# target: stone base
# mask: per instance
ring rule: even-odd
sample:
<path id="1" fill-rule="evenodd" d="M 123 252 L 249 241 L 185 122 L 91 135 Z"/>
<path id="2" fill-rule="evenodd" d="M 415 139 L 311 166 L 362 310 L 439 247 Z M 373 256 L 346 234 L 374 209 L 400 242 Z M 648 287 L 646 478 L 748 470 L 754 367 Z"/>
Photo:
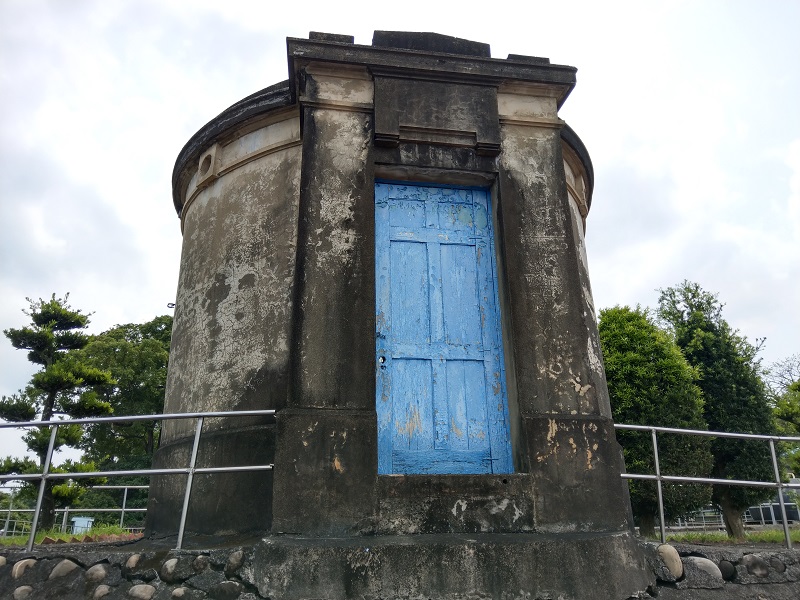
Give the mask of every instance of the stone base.
<path id="1" fill-rule="evenodd" d="M 262 540 L 254 549 L 252 560 L 243 568 L 242 579 L 257 587 L 261 596 L 286 600 L 321 598 L 332 600 L 355 598 L 405 599 L 420 598 L 435 600 L 471 598 L 581 600 L 623 600 L 642 592 L 656 582 L 637 540 L 629 533 L 548 535 L 534 534 L 440 534 L 329 539 L 276 536 Z"/>

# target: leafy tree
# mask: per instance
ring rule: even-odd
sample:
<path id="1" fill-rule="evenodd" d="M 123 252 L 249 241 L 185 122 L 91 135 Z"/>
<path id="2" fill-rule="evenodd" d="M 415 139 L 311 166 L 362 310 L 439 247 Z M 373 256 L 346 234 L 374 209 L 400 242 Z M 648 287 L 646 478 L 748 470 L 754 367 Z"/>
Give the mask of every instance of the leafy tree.
<path id="1" fill-rule="evenodd" d="M 26 524 L 30 522 L 30 513 L 21 512 L 21 509 L 29 509 L 35 506 L 35 499 L 30 494 L 26 495 L 22 492 L 31 487 L 29 486 L 15 488 L 9 486 L 0 491 L 0 529 L 6 530 L 4 535 L 9 536 L 16 532 L 21 535 Z"/>
<path id="2" fill-rule="evenodd" d="M 782 435 L 796 436 L 800 435 L 800 354 L 796 354 L 771 365 L 768 374 L 768 381 L 772 393 L 773 413 L 776 419 L 776 426 Z M 800 474 L 800 446 L 796 443 L 786 443 L 780 445 L 781 457 L 784 469 L 796 475 Z"/>
<path id="3" fill-rule="evenodd" d="M 702 393 L 696 384 L 697 372 L 688 363 L 668 334 L 657 327 L 647 310 L 618 306 L 600 311 L 599 330 L 614 421 L 621 423 L 694 429 L 705 429 Z M 713 462 L 708 439 L 695 436 L 659 435 L 660 466 L 662 474 L 707 477 Z M 663 487 L 665 514 L 672 519 L 707 505 L 711 497 L 711 487 L 702 485 L 677 485 L 666 483 Z M 620 431 L 616 435 L 623 448 L 626 466 L 632 473 L 654 473 L 654 460 L 651 436 L 642 432 Z M 630 480 L 631 505 L 643 536 L 654 536 L 654 524 L 658 510 L 656 482 Z"/>
<path id="4" fill-rule="evenodd" d="M 82 331 L 89 325 L 89 316 L 68 305 L 68 294 L 63 298 L 57 298 L 54 293 L 49 301 L 27 299 L 30 309 L 22 311 L 31 318 L 31 325 L 17 329 L 8 329 L 3 332 L 15 348 L 27 350 L 29 361 L 40 366 L 40 370 L 34 374 L 27 389 L 0 401 L 0 418 L 13 422 L 31 421 L 37 418 L 45 421 L 64 416 L 75 418 L 106 415 L 111 412 L 111 406 L 100 399 L 96 391 L 97 386 L 108 385 L 113 381 L 109 372 L 81 363 L 72 352 L 85 346 L 90 338 Z M 43 427 L 29 430 L 22 438 L 39 459 L 38 471 L 44 465 L 50 436 L 50 428 Z M 47 481 L 40 518 L 43 528 L 53 527 L 55 498 L 68 491 L 61 485 L 56 487 L 52 481 Z M 66 446 L 77 446 L 83 434 L 79 426 L 65 425 L 59 427 L 54 449 Z M 23 473 L 31 468 L 30 462 L 9 460 L 4 463 L 5 473 Z"/>
<path id="5" fill-rule="evenodd" d="M 797 353 L 771 364 L 766 374 L 766 381 L 772 393 L 776 396 L 781 396 L 794 384 L 800 380 L 800 353 Z"/>
<path id="6" fill-rule="evenodd" d="M 788 435 L 796 435 L 800 434 L 800 380 L 797 380 L 788 386 L 786 390 L 777 398 L 774 411 L 775 417 L 790 427 L 789 431 L 793 432 Z"/>
<path id="7" fill-rule="evenodd" d="M 98 394 L 102 401 L 110 406 L 116 416 L 162 413 L 163 407 L 172 323 L 172 316 L 160 316 L 146 323 L 120 325 L 92 338 L 86 347 L 76 353 L 80 361 L 111 373 L 114 382 L 98 388 Z M 82 445 L 86 457 L 96 462 L 103 468 L 113 469 L 149 467 L 154 452 L 157 447 L 158 423 L 154 421 L 89 426 Z"/>
<path id="8" fill-rule="evenodd" d="M 160 316 L 146 323 L 120 325 L 92 338 L 84 348 L 76 352 L 81 362 L 111 372 L 115 382 L 98 388 L 99 397 L 111 406 L 115 416 L 162 413 L 163 408 L 172 324 L 172 316 Z M 149 468 L 158 443 L 159 425 L 157 421 L 138 421 L 130 423 L 100 424 L 88 426 L 81 446 L 84 451 L 84 460 L 94 462 L 103 470 L 128 470 Z M 122 491 L 91 490 L 81 498 L 80 506 L 84 508 L 118 504 Z M 128 495 L 128 506 L 136 508 L 146 506 L 147 496 L 145 491 L 131 490 Z M 145 485 L 149 483 L 148 477 L 125 477 L 114 479 L 115 484 Z M 119 516 L 108 514 L 98 516 L 99 521 L 115 522 Z"/>
<path id="9" fill-rule="evenodd" d="M 687 359 L 700 373 L 699 385 L 705 398 L 705 418 L 710 430 L 759 434 L 774 434 L 774 427 L 766 387 L 761 377 L 761 369 L 757 354 L 759 349 L 730 327 L 722 316 L 723 305 L 714 294 L 704 291 L 698 284 L 685 281 L 681 284 L 660 291 L 658 315 L 674 332 L 675 339 Z M 714 461 L 712 472 L 713 478 L 770 481 L 774 479 L 768 444 L 760 441 L 714 438 L 711 445 Z M 721 509 L 729 537 L 744 539 L 744 530 L 741 515 L 747 507 L 767 499 L 772 495 L 771 490 L 715 485 L 711 496 Z"/>

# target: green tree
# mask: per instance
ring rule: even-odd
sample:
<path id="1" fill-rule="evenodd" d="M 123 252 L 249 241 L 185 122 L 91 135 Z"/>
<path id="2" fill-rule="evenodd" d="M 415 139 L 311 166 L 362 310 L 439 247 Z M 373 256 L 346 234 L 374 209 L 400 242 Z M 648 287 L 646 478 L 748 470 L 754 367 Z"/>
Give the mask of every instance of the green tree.
<path id="1" fill-rule="evenodd" d="M 778 430 L 782 435 L 795 436 L 800 435 L 800 354 L 795 354 L 771 365 L 768 374 L 768 380 L 773 402 L 773 412 Z M 782 463 L 785 471 L 792 473 L 796 476 L 800 475 L 800 445 L 796 443 L 785 443 L 780 445 Z"/>
<path id="2" fill-rule="evenodd" d="M 28 360 L 40 367 L 25 390 L 8 398 L 4 396 L 0 402 L 0 418 L 13 422 L 22 422 L 38 419 L 46 421 L 64 417 L 75 418 L 108 415 L 112 406 L 100 399 L 96 390 L 97 386 L 108 385 L 113 381 L 109 372 L 88 365 L 79 361 L 72 351 L 85 347 L 89 338 L 82 330 L 89 325 L 89 316 L 70 307 L 67 294 L 62 300 L 53 294 L 50 300 L 29 301 L 29 310 L 22 310 L 31 320 L 31 325 L 17 329 L 7 329 L 3 332 L 15 348 L 28 350 Z M 53 527 L 55 501 L 66 494 L 69 499 L 75 496 L 66 484 L 53 485 L 52 479 L 46 483 L 40 519 L 43 528 Z M 29 448 L 39 459 L 38 471 L 44 464 L 50 437 L 50 427 L 30 428 L 23 438 Z M 54 448 L 77 446 L 83 433 L 78 425 L 59 426 Z M 31 461 L 9 459 L 3 462 L 4 473 L 23 473 L 32 471 Z M 88 471 L 92 465 L 86 465 Z"/>
<path id="3" fill-rule="evenodd" d="M 766 381 L 771 392 L 774 396 L 778 397 L 785 393 L 792 385 L 800 380 L 800 353 L 797 353 L 775 362 L 770 365 L 766 373 Z"/>
<path id="4" fill-rule="evenodd" d="M 697 368 L 700 374 L 699 384 L 705 399 L 705 417 L 709 430 L 758 434 L 773 434 L 775 430 L 766 387 L 762 379 L 760 363 L 757 357 L 759 348 L 731 328 L 722 316 L 722 304 L 715 294 L 704 291 L 698 284 L 686 281 L 681 284 L 660 291 L 658 315 L 674 332 L 675 340 L 690 364 Z M 768 444 L 761 441 L 714 438 L 711 445 L 714 461 L 712 472 L 713 478 L 770 481 L 774 479 Z M 712 499 L 721 509 L 728 536 L 743 540 L 744 530 L 741 515 L 747 507 L 769 498 L 773 492 L 764 489 L 714 485 Z"/>
<path id="5" fill-rule="evenodd" d="M 76 353 L 80 361 L 111 373 L 114 381 L 98 389 L 99 398 L 110 406 L 116 416 L 162 413 L 163 407 L 172 323 L 172 316 L 160 316 L 146 323 L 120 325 L 92 338 L 84 348 Z M 82 444 L 86 457 L 107 469 L 134 468 L 134 463 L 140 467 L 148 467 L 157 446 L 158 421 L 144 421 L 140 422 L 90 426 Z"/>
<path id="6" fill-rule="evenodd" d="M 786 389 L 776 400 L 774 412 L 775 416 L 786 425 L 791 427 L 789 435 L 796 435 L 800 434 L 800 379 L 789 385 Z"/>
<path id="7" fill-rule="evenodd" d="M 702 393 L 696 384 L 697 372 L 688 363 L 671 337 L 656 326 L 647 310 L 619 306 L 600 311 L 599 330 L 613 415 L 617 423 L 696 429 L 705 429 Z M 660 471 L 664 474 L 707 477 L 713 462 L 707 438 L 661 434 L 659 438 Z M 666 483 L 663 487 L 665 512 L 668 518 L 678 518 L 709 503 L 711 496 L 711 487 L 702 485 L 677 485 Z M 654 473 L 653 448 L 649 432 L 619 431 L 617 437 L 623 449 L 627 470 L 637 473 Z M 631 480 L 630 485 L 632 508 L 643 536 L 654 536 L 655 517 L 658 513 L 656 484 L 652 482 Z"/>
<path id="8" fill-rule="evenodd" d="M 93 337 L 83 349 L 76 351 L 80 361 L 113 374 L 114 383 L 98 388 L 99 397 L 111 406 L 115 416 L 151 414 L 160 414 L 163 408 L 172 324 L 172 316 L 160 316 L 146 323 L 120 325 Z M 128 423 L 100 424 L 88 426 L 81 445 L 84 452 L 84 460 L 97 464 L 101 470 L 128 470 L 149 468 L 158 443 L 159 422 L 147 420 Z M 80 506 L 84 508 L 118 504 L 122 491 L 92 490 L 81 497 Z M 131 490 L 128 495 L 128 507 L 141 507 L 146 504 L 147 492 Z M 113 480 L 115 484 L 145 485 L 149 483 L 148 477 L 124 477 Z M 108 513 L 97 518 L 112 522 L 119 518 Z"/>

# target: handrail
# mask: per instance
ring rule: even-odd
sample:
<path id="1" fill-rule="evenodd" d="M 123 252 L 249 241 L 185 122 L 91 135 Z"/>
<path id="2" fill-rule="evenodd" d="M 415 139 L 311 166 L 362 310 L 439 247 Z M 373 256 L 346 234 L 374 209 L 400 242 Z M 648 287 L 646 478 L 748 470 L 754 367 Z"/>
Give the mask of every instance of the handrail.
<path id="1" fill-rule="evenodd" d="M 786 546 L 789 550 L 793 547 L 789 529 L 783 490 L 787 488 L 792 489 L 800 489 L 800 483 L 784 483 L 781 477 L 775 447 L 775 442 L 789 442 L 800 443 L 800 437 L 726 432 L 638 425 L 614 424 L 615 429 L 650 432 L 653 450 L 655 475 L 622 473 L 622 479 L 647 480 L 656 481 L 661 543 L 666 543 L 666 536 L 662 482 L 698 483 L 750 487 L 774 488 L 778 490 L 778 495 Z M 662 475 L 660 471 L 657 433 L 660 433 L 768 441 L 775 480 L 771 482 L 698 477 Z"/>
<path id="2" fill-rule="evenodd" d="M 711 437 L 718 437 L 744 439 L 749 439 L 772 440 L 780 442 L 800 442 L 800 437 L 796 436 L 784 436 L 761 434 L 751 434 L 728 432 L 721 432 L 706 430 L 687 429 L 653 426 L 621 424 L 615 422 L 614 429 L 648 431 L 653 431 L 665 433 L 669 433 L 693 435 Z"/>
<path id="3" fill-rule="evenodd" d="M 39 490 L 31 524 L 31 529 L 26 548 L 28 552 L 32 551 L 35 539 L 46 483 L 50 480 L 143 475 L 149 477 L 155 475 L 186 474 L 187 478 L 180 520 L 176 549 L 182 549 L 186 521 L 194 474 L 253 471 L 265 471 L 273 469 L 273 464 L 219 467 L 196 467 L 196 460 L 204 422 L 206 418 L 235 418 L 251 416 L 275 416 L 275 409 L 259 410 L 176 413 L 56 420 L 0 423 L 0 429 L 13 428 L 51 427 L 49 444 L 41 474 L 18 474 L 0 475 L 0 481 L 40 481 Z M 196 419 L 190 463 L 187 467 L 179 468 L 147 469 L 61 473 L 52 473 L 50 469 L 58 428 L 67 425 L 80 425 L 158 420 Z M 123 504 L 123 518 L 125 508 Z"/>
<path id="4" fill-rule="evenodd" d="M 59 480 L 98 477 L 171 475 L 176 474 L 187 475 L 176 548 L 181 550 L 185 531 L 185 526 L 194 474 L 264 471 L 273 470 L 274 464 L 215 467 L 196 467 L 196 461 L 205 418 L 233 418 L 253 416 L 275 416 L 275 410 L 234 411 L 176 413 L 22 422 L 0 422 L 0 429 L 12 428 L 52 427 L 47 453 L 41 473 L 0 475 L 0 481 L 41 481 L 35 509 L 23 509 L 18 512 L 34 512 L 26 551 L 32 552 L 45 488 L 47 480 Z M 622 473 L 620 477 L 627 479 L 656 481 L 657 485 L 661 540 L 666 541 L 662 483 L 667 482 L 696 483 L 771 488 L 777 488 L 787 548 L 792 548 L 783 493 L 783 489 L 800 489 L 800 483 L 785 483 L 781 480 L 775 447 L 775 442 L 789 442 L 800 443 L 800 437 L 737 433 L 638 425 L 614 424 L 615 429 L 650 432 L 653 447 L 655 474 Z M 179 419 L 196 419 L 192 449 L 188 467 L 61 473 L 50 472 L 51 463 L 58 427 L 66 425 L 80 425 L 123 422 L 176 420 Z M 775 481 L 771 482 L 665 475 L 661 474 L 657 437 L 658 433 L 757 440 L 769 442 Z M 108 509 L 70 509 L 74 512 L 108 512 Z M 112 489 L 126 488 L 125 495 L 127 499 L 127 489 L 141 486 L 105 486 Z M 143 512 L 147 509 L 128 509 L 129 512 Z M 125 498 L 122 511 L 124 516 Z"/>
<path id="5" fill-rule="evenodd" d="M 0 428 L 29 427 L 41 427 L 57 425 L 87 424 L 100 423 L 127 422 L 154 420 L 170 420 L 194 418 L 234 417 L 257 416 L 274 415 L 276 410 L 258 410 L 228 411 L 205 412 L 169 413 L 159 414 L 137 415 L 72 419 L 40 421 L 12 422 L 0 422 Z"/>

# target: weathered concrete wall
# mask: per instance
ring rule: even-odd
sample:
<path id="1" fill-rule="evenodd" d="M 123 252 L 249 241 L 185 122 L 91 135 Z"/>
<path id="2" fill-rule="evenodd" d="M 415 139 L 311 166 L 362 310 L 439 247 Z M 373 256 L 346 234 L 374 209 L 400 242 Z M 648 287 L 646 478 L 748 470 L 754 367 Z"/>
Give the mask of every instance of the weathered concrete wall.
<path id="1" fill-rule="evenodd" d="M 286 119 L 251 132 L 226 145 L 216 144 L 199 159 L 212 159 L 208 179 L 188 188 L 189 199 L 182 209 L 183 245 L 165 408 L 166 412 L 178 412 L 190 406 L 197 411 L 216 411 L 257 408 L 281 408 L 285 403 L 287 388 L 301 154 L 298 117 L 289 115 Z M 193 422 L 172 422 L 164 429 L 164 443 L 193 433 Z M 209 429 L 231 425 L 210 423 Z"/>
<path id="2" fill-rule="evenodd" d="M 513 85 L 502 90 L 499 97 L 502 144 L 499 178 L 503 217 L 502 228 L 511 319 L 517 332 L 525 331 L 527 335 L 513 335 L 518 405 L 523 444 L 520 469 L 530 473 L 536 501 L 537 530 L 558 532 L 625 529 L 628 517 L 624 490 L 619 478 L 622 465 L 615 439 L 585 259 L 580 207 L 568 194 L 560 129 L 563 124 L 557 116 L 555 93 L 546 87 Z"/>
<path id="3" fill-rule="evenodd" d="M 181 154 L 175 172 L 175 199 L 185 231 L 167 402 L 167 411 L 276 408 L 276 423 L 246 419 L 240 426 L 211 420 L 198 465 L 274 463 L 274 476 L 244 474 L 198 478 L 188 530 L 210 532 L 255 528 L 269 534 L 263 561 L 280 581 L 259 575 L 259 590 L 282 597 L 377 595 L 417 590 L 432 597 L 528 592 L 575 598 L 581 581 L 614 594 L 647 586 L 640 553 L 632 542 L 630 516 L 600 354 L 583 235 L 593 179 L 590 161 L 581 141 L 557 116 L 574 83 L 576 70 L 535 57 L 490 58 L 487 45 L 434 35 L 377 32 L 372 46 L 358 46 L 347 36 L 323 34 L 287 41 L 291 80 L 240 101 L 196 134 Z M 375 271 L 375 180 L 485 188 L 491 198 L 514 473 L 507 475 L 377 475 Z M 182 492 L 180 479 L 157 478 L 151 491 L 151 532 L 174 531 Z M 189 423 L 166 426 L 158 465 L 186 465 L 193 428 Z M 556 566 L 589 553 L 616 572 L 608 582 Z M 467 578 L 444 572 L 440 565 L 467 562 L 475 568 Z M 289 588 L 303 580 L 308 588 Z"/>
<path id="4" fill-rule="evenodd" d="M 287 409 L 279 413 L 275 479 L 274 531 L 339 535 L 370 529 L 377 465 L 374 365 L 374 318 L 375 294 L 372 273 L 374 258 L 373 176 L 370 169 L 373 84 L 365 70 L 333 70 L 311 64 L 305 71 L 299 99 L 303 112 L 303 156 L 298 243 L 297 287 L 291 384 Z"/>
<path id="5" fill-rule="evenodd" d="M 257 122 L 211 145 L 201 154 L 186 189 L 180 217 L 184 236 L 165 407 L 166 412 L 279 409 L 285 406 L 289 382 L 290 340 L 294 282 L 301 153 L 297 111 L 281 111 L 265 122 Z M 252 473 L 198 476 L 193 485 L 193 500 L 187 523 L 190 531 L 263 530 L 271 525 L 272 477 L 261 473 L 255 478 Z M 275 426 L 271 419 L 244 418 L 235 420 L 207 419 L 198 457 L 198 465 L 248 465 L 274 462 Z M 175 531 L 177 527 L 186 477 L 158 476 L 151 481 L 149 527 L 154 531 Z M 164 426 L 160 447 L 153 466 L 188 466 L 195 426 L 194 420 L 168 421 Z"/>

